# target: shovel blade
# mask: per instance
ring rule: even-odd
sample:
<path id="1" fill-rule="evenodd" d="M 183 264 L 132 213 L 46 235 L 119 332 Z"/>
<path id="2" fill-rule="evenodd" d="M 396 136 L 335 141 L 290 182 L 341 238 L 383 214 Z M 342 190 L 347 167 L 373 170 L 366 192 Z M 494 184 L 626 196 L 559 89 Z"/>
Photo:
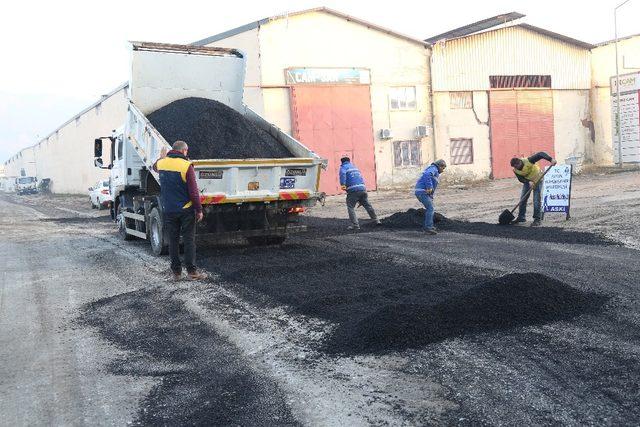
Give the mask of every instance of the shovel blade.
<path id="1" fill-rule="evenodd" d="M 505 210 L 500 214 L 499 219 L 499 224 L 502 225 L 507 225 L 511 223 L 515 218 L 513 214 L 509 210 Z"/>

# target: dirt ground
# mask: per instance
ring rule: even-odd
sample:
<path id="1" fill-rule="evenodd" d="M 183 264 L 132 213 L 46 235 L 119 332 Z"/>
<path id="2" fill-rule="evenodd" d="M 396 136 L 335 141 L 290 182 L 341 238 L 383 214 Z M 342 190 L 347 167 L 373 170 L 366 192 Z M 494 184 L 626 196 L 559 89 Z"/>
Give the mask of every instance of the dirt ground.
<path id="1" fill-rule="evenodd" d="M 348 232 L 344 196 L 328 198 L 325 204 L 309 210 L 301 219 L 309 231 L 290 237 L 282 246 L 252 247 L 242 242 L 198 242 L 198 264 L 211 275 L 205 282 L 174 282 L 168 279 L 168 259 L 153 257 L 145 241 L 121 242 L 105 211 L 91 211 L 88 196 L 0 196 L 0 256 L 3 261 L 0 292 L 0 412 L 6 425 L 59 424 L 359 425 L 490 424 L 638 424 L 640 420 L 640 291 L 637 284 L 640 273 L 640 172 L 602 173 L 575 177 L 570 221 L 548 214 L 543 228 L 516 226 L 490 235 L 500 211 L 515 204 L 520 189 L 513 179 L 438 190 L 435 210 L 465 225 L 445 228 L 436 236 L 426 236 L 417 230 L 369 226 L 360 208 L 363 230 Z M 420 206 L 409 190 L 370 193 L 371 202 L 381 217 Z"/>

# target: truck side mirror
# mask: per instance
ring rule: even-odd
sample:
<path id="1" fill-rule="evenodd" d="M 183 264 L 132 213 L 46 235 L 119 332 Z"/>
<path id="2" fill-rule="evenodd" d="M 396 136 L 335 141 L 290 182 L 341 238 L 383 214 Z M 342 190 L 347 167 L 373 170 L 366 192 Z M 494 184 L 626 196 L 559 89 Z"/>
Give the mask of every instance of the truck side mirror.
<path id="1" fill-rule="evenodd" d="M 94 140 L 94 157 L 101 157 L 102 155 L 102 139 L 98 139 L 100 138 Z"/>
<path id="2" fill-rule="evenodd" d="M 94 160 L 94 165 L 99 168 L 103 168 L 103 162 L 101 158 L 99 157 Z"/>

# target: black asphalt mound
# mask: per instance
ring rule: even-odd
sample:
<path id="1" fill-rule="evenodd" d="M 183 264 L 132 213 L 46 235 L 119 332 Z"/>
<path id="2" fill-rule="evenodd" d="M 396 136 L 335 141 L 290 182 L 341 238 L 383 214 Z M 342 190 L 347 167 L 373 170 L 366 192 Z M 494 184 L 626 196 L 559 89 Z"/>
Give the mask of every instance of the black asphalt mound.
<path id="1" fill-rule="evenodd" d="M 556 243 L 602 245 L 617 245 L 613 241 L 594 233 L 582 232 L 567 230 L 555 227 L 532 227 L 521 225 L 509 225 L 505 226 L 483 222 L 472 222 L 449 219 L 436 212 L 434 221 L 438 230 L 495 237 L 508 238 Z M 381 220 L 384 227 L 392 229 L 418 229 L 422 226 L 424 219 L 424 208 L 410 209 L 404 212 L 395 213 Z"/>
<path id="2" fill-rule="evenodd" d="M 258 158 L 281 158 L 294 157 L 282 144 L 268 133 L 257 127 L 237 111 L 217 101 L 201 98 L 192 97 L 175 101 L 159 109 L 148 115 L 148 119 L 170 145 L 177 140 L 184 140 L 189 146 L 189 157 L 193 159 L 235 159 Z"/>
<path id="3" fill-rule="evenodd" d="M 79 324 L 95 327 L 103 338 L 126 351 L 124 357 L 111 362 L 109 368 L 112 373 L 118 375 L 162 377 L 158 383 L 140 403 L 134 425 L 298 425 L 288 408 L 284 395 L 274 382 L 246 365 L 237 349 L 187 310 L 182 302 L 170 293 L 156 289 L 148 290 L 144 289 L 103 299 L 83 306 Z"/>
<path id="4" fill-rule="evenodd" d="M 426 304 L 424 300 L 408 303 L 387 305 L 367 316 L 356 321 L 341 324 L 327 343 L 327 352 L 350 355 L 354 354 L 399 351 L 470 334 L 490 332 L 569 319 L 581 314 L 594 312 L 600 309 L 607 298 L 599 294 L 580 291 L 564 283 L 536 273 L 510 274 L 490 280 L 465 292 L 433 305 Z"/>

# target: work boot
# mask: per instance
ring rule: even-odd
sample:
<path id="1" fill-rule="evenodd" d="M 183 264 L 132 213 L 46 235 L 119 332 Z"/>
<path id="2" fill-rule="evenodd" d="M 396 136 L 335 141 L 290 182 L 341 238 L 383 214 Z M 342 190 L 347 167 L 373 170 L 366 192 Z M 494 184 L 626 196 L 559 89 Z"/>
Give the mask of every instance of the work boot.
<path id="1" fill-rule="evenodd" d="M 177 273 L 178 272 L 172 272 L 172 274 L 174 281 L 180 281 L 182 278 L 182 274 L 181 272 Z"/>
<path id="2" fill-rule="evenodd" d="M 193 281 L 202 280 L 206 279 L 208 277 L 206 273 L 194 271 L 187 274 L 188 279 Z"/>
<path id="3" fill-rule="evenodd" d="M 437 234 L 437 230 L 436 232 L 435 228 L 424 228 L 423 231 L 423 233 L 430 235 L 435 235 Z"/>
<path id="4" fill-rule="evenodd" d="M 533 227 L 541 226 L 542 224 L 541 220 L 537 219 L 534 219 L 534 220 L 531 225 Z"/>
<path id="5" fill-rule="evenodd" d="M 382 225 L 382 223 L 379 219 L 375 219 L 374 222 L 374 224 L 378 226 Z"/>
<path id="6" fill-rule="evenodd" d="M 350 225 L 346 228 L 349 230 L 360 230 L 360 229 L 359 225 Z"/>
<path id="7" fill-rule="evenodd" d="M 517 223 L 522 223 L 526 222 L 526 219 L 524 218 L 516 218 L 512 223 L 516 224 Z"/>

